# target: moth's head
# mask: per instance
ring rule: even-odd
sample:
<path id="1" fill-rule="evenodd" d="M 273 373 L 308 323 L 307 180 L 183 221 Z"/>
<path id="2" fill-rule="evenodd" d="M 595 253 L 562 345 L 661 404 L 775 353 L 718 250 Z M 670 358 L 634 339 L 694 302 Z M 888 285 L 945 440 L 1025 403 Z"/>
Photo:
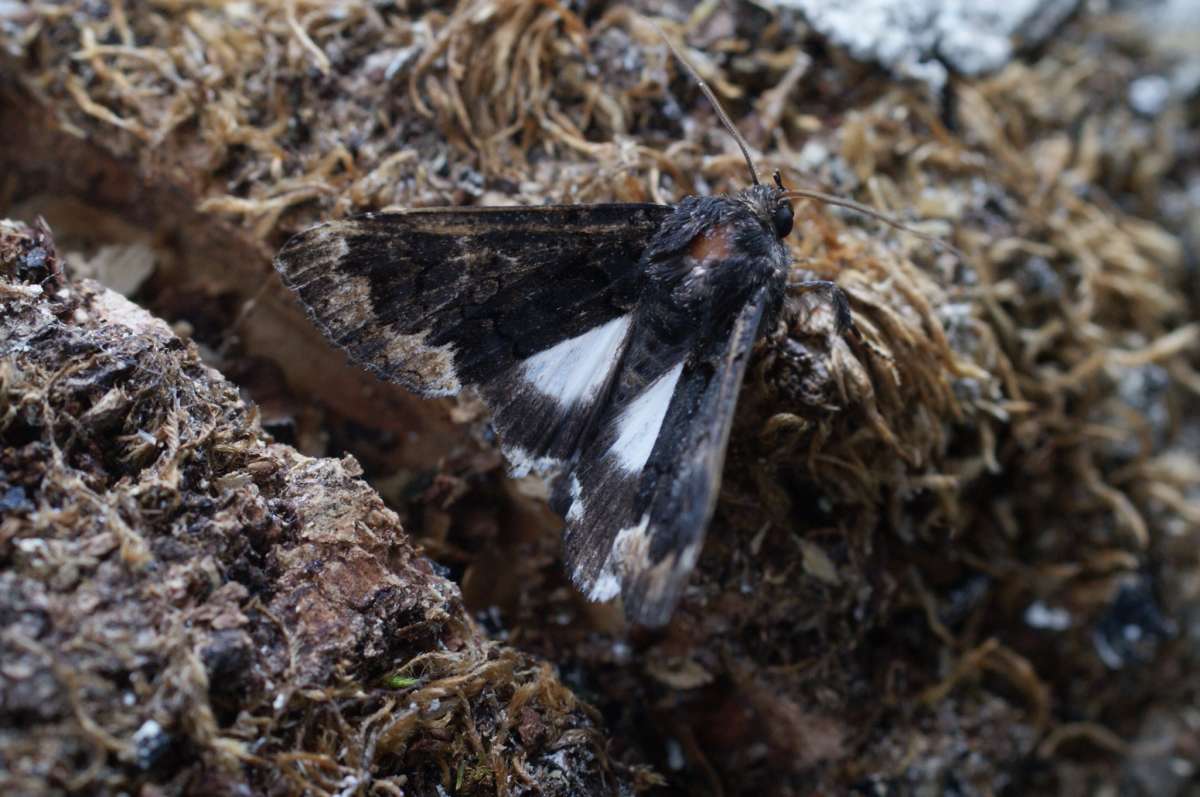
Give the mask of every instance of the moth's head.
<path id="1" fill-rule="evenodd" d="M 773 190 L 774 198 L 774 206 L 771 211 L 772 217 L 772 226 L 777 236 L 781 239 L 787 237 L 793 228 L 794 216 L 791 200 L 784 187 L 780 171 L 776 170 L 773 175 L 775 185 Z"/>
<path id="2" fill-rule="evenodd" d="M 780 173 L 776 171 L 774 175 L 774 185 L 767 185 L 756 183 L 743 190 L 739 195 L 742 200 L 760 220 L 768 230 L 772 231 L 777 239 L 781 240 L 789 235 L 793 228 L 794 216 L 791 200 L 783 186 Z"/>

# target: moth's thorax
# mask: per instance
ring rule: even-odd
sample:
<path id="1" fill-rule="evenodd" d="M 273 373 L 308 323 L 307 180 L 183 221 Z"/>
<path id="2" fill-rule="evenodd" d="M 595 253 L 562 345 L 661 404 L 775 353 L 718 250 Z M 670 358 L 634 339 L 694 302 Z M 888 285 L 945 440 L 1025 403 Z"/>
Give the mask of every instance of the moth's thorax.
<path id="1" fill-rule="evenodd" d="M 791 257 L 788 248 L 777 233 L 772 217 L 783 199 L 779 190 L 765 186 L 754 186 L 731 196 L 687 197 L 677 205 L 654 236 L 642 258 L 645 306 L 664 339 L 683 341 L 723 340 L 733 319 L 752 297 L 765 291 L 767 316 L 773 316 L 782 299 Z"/>
<path id="2" fill-rule="evenodd" d="M 705 268 L 786 268 L 788 259 L 786 246 L 776 231 L 773 221 L 776 209 L 788 202 L 777 188 L 756 184 L 732 196 L 688 197 L 679 203 L 652 240 L 644 258 L 644 265 L 652 277 L 675 278 L 682 276 L 678 271 L 688 266 Z M 759 262 L 753 263 L 743 262 L 746 257 Z"/>

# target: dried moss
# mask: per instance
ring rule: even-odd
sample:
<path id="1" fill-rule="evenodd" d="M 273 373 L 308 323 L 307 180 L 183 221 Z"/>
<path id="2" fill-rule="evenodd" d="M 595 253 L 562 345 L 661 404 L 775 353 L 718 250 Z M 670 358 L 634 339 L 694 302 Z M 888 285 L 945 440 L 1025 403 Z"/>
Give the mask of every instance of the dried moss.
<path id="1" fill-rule="evenodd" d="M 393 514 L 361 480 L 355 460 L 310 459 L 268 439 L 236 390 L 163 324 L 118 295 L 87 282 L 57 284 L 59 258 L 46 231 L 2 221 L 0 232 L 0 489 L 5 511 L 0 526 L 0 659 L 0 787 L 6 793 L 127 793 L 152 783 L 174 793 L 343 793 L 363 782 L 379 793 L 434 793 L 457 782 L 456 793 L 590 793 L 616 785 L 591 715 L 545 666 L 485 639 L 463 611 L 458 591 L 415 551 Z"/>
<path id="2" fill-rule="evenodd" d="M 152 187 L 171 186 L 201 211 L 165 216 L 185 231 L 212 224 L 247 257 L 203 259 L 190 271 L 162 266 L 138 298 L 173 318 L 189 318 L 227 370 L 258 386 L 267 356 L 281 363 L 267 406 L 307 446 L 349 447 L 435 557 L 452 566 L 472 607 L 499 606 L 488 621 L 495 632 L 559 664 L 576 688 L 604 710 L 618 758 L 656 763 L 678 789 L 795 793 L 883 788 L 1072 793 L 1103 783 L 1161 792 L 1167 760 L 1191 758 L 1187 718 L 1197 696 L 1194 638 L 1200 463 L 1196 456 L 1197 310 L 1180 241 L 1160 222 L 1196 216 L 1182 186 L 1197 173 L 1195 104 L 1176 99 L 1152 117 L 1128 106 L 1131 81 L 1167 67 L 1146 33 L 1122 17 L 1080 19 L 1037 54 L 989 78 L 953 81 L 945 98 L 932 98 L 822 46 L 797 17 L 747 5 L 704 4 L 674 28 L 762 156 L 759 170 L 782 169 L 787 183 L 841 191 L 951 238 L 966 260 L 840 211 L 806 205 L 797 215 L 796 270 L 836 279 L 849 291 L 865 343 L 837 339 L 819 302 L 797 296 L 777 337 L 763 346 L 743 398 L 720 506 L 697 577 L 674 624 L 661 638 L 627 633 L 611 609 L 583 605 L 558 574 L 555 522 L 539 503 L 537 484 L 504 482 L 478 407 L 464 401 L 449 410 L 458 430 L 425 431 L 446 409 L 359 391 L 266 339 L 286 326 L 273 283 L 248 314 L 206 303 L 215 292 L 240 301 L 256 295 L 271 247 L 311 220 L 391 204 L 640 200 L 741 187 L 745 169 L 689 79 L 678 73 L 652 27 L 627 5 L 573 11 L 554 3 L 478 0 L 455 9 L 403 12 L 366 3 L 227 6 L 34 7 L 6 35 L 11 80 L 62 129 L 75 131 Z M 335 410 L 315 413 L 276 381 L 299 385 Z M 22 200 L 36 181 L 18 176 L 8 194 Z M 481 784 L 468 763 L 461 781 Z"/>

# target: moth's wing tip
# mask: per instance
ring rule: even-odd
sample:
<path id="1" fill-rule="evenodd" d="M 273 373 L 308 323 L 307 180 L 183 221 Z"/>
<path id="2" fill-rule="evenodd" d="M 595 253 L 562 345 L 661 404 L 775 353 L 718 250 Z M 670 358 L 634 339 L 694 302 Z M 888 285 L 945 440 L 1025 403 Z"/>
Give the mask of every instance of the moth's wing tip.
<path id="1" fill-rule="evenodd" d="M 567 567 L 568 574 L 575 587 L 588 602 L 618 605 L 628 624 L 648 628 L 660 628 L 667 625 L 671 619 L 679 600 L 678 594 L 662 599 L 647 599 L 636 591 L 632 591 L 616 576 L 610 573 L 602 572 L 594 575 L 581 568 Z"/>
<path id="2" fill-rule="evenodd" d="M 650 628 L 659 628 L 669 623 L 681 599 L 695 566 L 701 540 L 680 550 L 668 552 L 660 561 L 652 562 L 648 555 L 649 535 L 643 526 L 634 526 L 626 529 L 607 546 L 603 557 L 588 556 L 586 552 L 568 544 L 565 557 L 568 574 L 578 590 L 591 602 L 605 602 L 619 598 L 627 623 Z M 629 537 L 639 538 L 629 544 Z"/>
<path id="3" fill-rule="evenodd" d="M 681 570 L 674 570 L 664 579 L 655 574 L 637 574 L 621 587 L 622 601 L 625 615 L 628 622 L 647 628 L 660 628 L 668 624 L 673 616 L 681 599 L 684 586 L 687 582 L 691 573 L 691 567 Z"/>
<path id="4" fill-rule="evenodd" d="M 346 258 L 350 250 L 347 235 L 358 225 L 350 219 L 320 223 L 295 233 L 284 244 L 273 259 L 273 267 L 289 288 L 297 286 L 303 274 L 315 267 L 324 266 L 335 266 Z"/>
<path id="5" fill-rule="evenodd" d="M 379 251 L 378 240 L 389 232 L 374 217 L 366 216 L 324 222 L 297 233 L 283 245 L 272 262 L 283 284 L 294 293 L 310 321 L 332 345 L 346 353 L 350 360 L 383 381 L 395 383 L 418 395 L 430 398 L 454 395 L 462 390 L 453 347 L 428 343 L 429 330 L 405 334 L 379 321 L 377 302 L 372 293 L 379 278 L 368 269 L 372 261 L 385 260 L 390 253 Z"/>

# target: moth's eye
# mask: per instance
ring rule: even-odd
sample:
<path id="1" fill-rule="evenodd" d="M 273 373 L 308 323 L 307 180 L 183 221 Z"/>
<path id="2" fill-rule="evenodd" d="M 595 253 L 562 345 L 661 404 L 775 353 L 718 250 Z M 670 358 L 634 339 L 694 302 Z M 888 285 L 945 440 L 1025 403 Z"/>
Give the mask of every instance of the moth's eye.
<path id="1" fill-rule="evenodd" d="M 793 209 L 789 203 L 783 203 L 776 206 L 773 215 L 773 223 L 776 233 L 779 238 L 785 237 L 789 234 L 793 227 Z"/>

